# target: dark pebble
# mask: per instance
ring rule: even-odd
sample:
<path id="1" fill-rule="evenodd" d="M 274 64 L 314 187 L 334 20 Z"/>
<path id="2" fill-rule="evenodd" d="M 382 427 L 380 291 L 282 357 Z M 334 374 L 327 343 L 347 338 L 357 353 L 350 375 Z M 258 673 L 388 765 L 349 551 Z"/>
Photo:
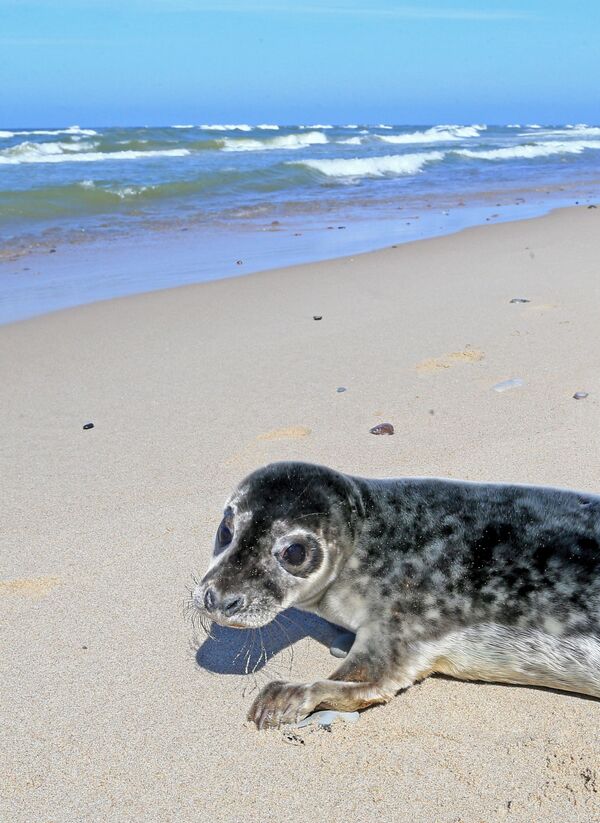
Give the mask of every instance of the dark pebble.
<path id="1" fill-rule="evenodd" d="M 94 423 L 90 422 L 85 424 L 84 423 L 83 428 L 84 430 L 88 430 L 94 428 Z"/>
<path id="2" fill-rule="evenodd" d="M 595 205 L 588 205 L 587 209 L 595 209 L 598 207 Z"/>
<path id="3" fill-rule="evenodd" d="M 338 226 L 338 228 L 337 226 L 338 230 L 344 229 L 347 227 L 343 226 Z"/>
<path id="4" fill-rule="evenodd" d="M 237 260 L 236 263 L 238 265 L 242 265 L 243 263 L 243 261 L 241 260 Z"/>
<path id="5" fill-rule="evenodd" d="M 322 316 L 318 315 L 314 315 L 313 318 L 316 321 L 318 321 L 322 319 Z"/>
<path id="6" fill-rule="evenodd" d="M 512 298 L 509 302 L 512 304 L 523 303 L 527 303 L 531 302 L 530 300 L 525 298 L 515 297 L 516 298 Z"/>
<path id="7" fill-rule="evenodd" d="M 577 391 L 573 396 L 574 399 L 578 400 L 587 398 L 589 393 L 584 391 Z"/>
<path id="8" fill-rule="evenodd" d="M 83 644 L 82 649 L 87 650 L 88 648 L 85 644 L 84 646 Z"/>
<path id="9" fill-rule="evenodd" d="M 390 423 L 382 423 L 375 426 L 370 429 L 370 433 L 377 435 L 394 435 L 394 426 Z"/>
<path id="10" fill-rule="evenodd" d="M 347 388 L 342 386 L 341 386 L 336 389 L 337 394 L 338 393 L 342 393 L 347 391 Z"/>
<path id="11" fill-rule="evenodd" d="M 55 248 L 51 248 L 49 251 L 49 253 L 56 253 L 56 249 Z"/>

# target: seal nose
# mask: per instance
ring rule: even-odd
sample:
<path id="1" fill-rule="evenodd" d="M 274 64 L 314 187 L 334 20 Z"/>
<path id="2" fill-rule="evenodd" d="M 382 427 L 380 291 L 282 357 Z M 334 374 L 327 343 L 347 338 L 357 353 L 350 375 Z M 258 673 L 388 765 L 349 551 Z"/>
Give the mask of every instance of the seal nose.
<path id="1" fill-rule="evenodd" d="M 241 610 L 245 604 L 246 598 L 240 595 L 231 595 L 231 596 L 224 598 L 221 605 L 221 610 L 228 618 Z"/>
<path id="2" fill-rule="evenodd" d="M 204 604 L 206 611 L 211 612 L 215 610 L 217 603 L 217 598 L 215 592 L 213 588 L 208 588 L 204 595 Z"/>

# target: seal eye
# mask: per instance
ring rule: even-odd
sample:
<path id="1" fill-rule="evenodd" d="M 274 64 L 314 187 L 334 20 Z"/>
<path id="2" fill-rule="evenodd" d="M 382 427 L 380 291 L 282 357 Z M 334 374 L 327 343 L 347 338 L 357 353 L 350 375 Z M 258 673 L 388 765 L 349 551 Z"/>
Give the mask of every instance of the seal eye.
<path id="1" fill-rule="evenodd" d="M 302 544 L 296 543 L 290 545 L 283 550 L 280 555 L 280 559 L 287 565 L 294 567 L 297 567 L 303 564 L 306 558 L 307 552 L 306 548 Z"/>
<path id="2" fill-rule="evenodd" d="M 218 529 L 216 539 L 217 549 L 222 549 L 231 543 L 233 535 L 231 530 L 224 519 L 221 523 Z"/>

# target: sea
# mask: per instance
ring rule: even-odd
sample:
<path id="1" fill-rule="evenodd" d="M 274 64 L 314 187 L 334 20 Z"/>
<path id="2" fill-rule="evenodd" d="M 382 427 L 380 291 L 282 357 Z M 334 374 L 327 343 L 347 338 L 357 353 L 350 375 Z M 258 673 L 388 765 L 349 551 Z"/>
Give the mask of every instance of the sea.
<path id="1" fill-rule="evenodd" d="M 589 124 L 448 124 L 426 125 L 360 124 L 186 123 L 167 126 L 28 128 L 0 128 L 0 322 L 8 322 L 69 306 L 117 296 L 345 255 L 457 231 L 468 226 L 535 216 L 560 206 L 593 204 L 600 196 L 600 126 Z"/>

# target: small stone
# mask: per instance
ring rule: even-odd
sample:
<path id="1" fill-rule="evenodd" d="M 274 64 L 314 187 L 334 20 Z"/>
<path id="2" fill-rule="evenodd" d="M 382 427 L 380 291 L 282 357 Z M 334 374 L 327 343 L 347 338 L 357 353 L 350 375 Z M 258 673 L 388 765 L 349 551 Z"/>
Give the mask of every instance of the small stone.
<path id="1" fill-rule="evenodd" d="M 84 650 L 87 650 L 88 648 L 88 646 L 87 645 L 83 645 L 81 648 Z"/>
<path id="2" fill-rule="evenodd" d="M 331 655 L 337 658 L 345 658 L 351 649 L 355 639 L 355 634 L 348 632 L 343 632 L 336 637 L 332 643 L 329 650 Z"/>
<path id="3" fill-rule="evenodd" d="M 588 397 L 589 393 L 584 391 L 577 391 L 573 396 L 573 398 L 577 400 L 584 399 Z"/>
<path id="4" fill-rule="evenodd" d="M 87 423 L 83 425 L 83 427 L 84 430 L 88 430 L 94 428 L 94 423 L 90 422 Z"/>
<path id="5" fill-rule="evenodd" d="M 343 226 L 338 226 L 338 228 L 337 226 L 338 230 L 344 229 L 347 227 Z"/>
<path id="6" fill-rule="evenodd" d="M 56 253 L 56 248 L 51 248 L 50 250 L 49 248 L 49 253 Z"/>
<path id="7" fill-rule="evenodd" d="M 336 389 L 337 394 L 338 393 L 343 393 L 347 391 L 347 388 L 342 386 L 341 386 Z"/>
<path id="8" fill-rule="evenodd" d="M 331 726 L 337 720 L 342 720 L 349 723 L 354 723 L 358 721 L 360 716 L 358 712 L 350 712 L 327 710 L 313 713 L 299 722 L 293 725 L 297 728 L 302 728 L 310 724 L 314 723 L 320 726 Z"/>
<path id="9" fill-rule="evenodd" d="M 524 380 L 520 378 L 512 378 L 498 383 L 493 386 L 493 389 L 497 392 L 503 392 L 510 389 L 523 386 L 524 384 Z"/>
<path id="10" fill-rule="evenodd" d="M 394 426 L 390 423 L 382 423 L 378 424 L 370 429 L 370 433 L 377 435 L 394 435 Z"/>
<path id="11" fill-rule="evenodd" d="M 318 321 L 322 319 L 322 316 L 320 315 L 313 315 L 313 320 Z"/>
<path id="12" fill-rule="evenodd" d="M 532 302 L 529 299 L 520 297 L 514 297 L 516 298 L 513 298 L 509 301 L 511 304 L 526 303 Z"/>
<path id="13" fill-rule="evenodd" d="M 597 207 L 598 206 L 591 204 L 593 205 L 588 205 L 587 209 L 596 209 Z"/>
<path id="14" fill-rule="evenodd" d="M 242 265 L 243 263 L 243 261 L 241 260 L 237 260 L 236 263 L 238 265 Z"/>

